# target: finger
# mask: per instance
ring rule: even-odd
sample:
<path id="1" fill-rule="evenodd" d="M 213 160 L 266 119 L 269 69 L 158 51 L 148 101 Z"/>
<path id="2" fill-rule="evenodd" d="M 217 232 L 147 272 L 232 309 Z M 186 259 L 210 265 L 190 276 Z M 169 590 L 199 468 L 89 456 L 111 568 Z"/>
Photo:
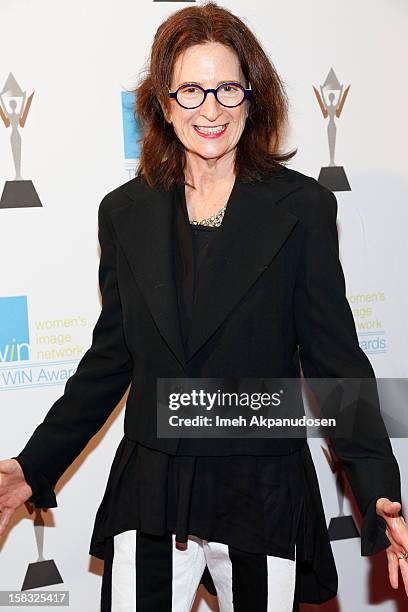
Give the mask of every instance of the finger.
<path id="1" fill-rule="evenodd" d="M 386 550 L 388 564 L 389 580 L 392 588 L 397 589 L 398 587 L 398 569 L 399 571 L 398 560 L 396 554 L 389 549 Z"/>
<path id="2" fill-rule="evenodd" d="M 399 559 L 399 569 L 401 570 L 401 574 L 403 579 L 406 595 L 408 596 L 408 561 L 405 559 Z"/>
<path id="3" fill-rule="evenodd" d="M 388 549 L 392 552 L 393 552 L 398 555 L 403 554 L 405 551 L 405 546 L 401 545 L 399 541 L 394 538 L 392 532 L 391 534 L 388 528 L 387 528 L 385 532 L 392 546 Z"/>
<path id="4" fill-rule="evenodd" d="M 0 517 L 0 537 L 5 532 L 6 528 L 7 525 L 14 511 L 14 510 L 6 508 L 1 512 Z"/>
<path id="5" fill-rule="evenodd" d="M 408 550 L 408 527 L 404 521 L 400 517 L 395 519 L 387 519 L 386 522 L 387 523 L 386 534 L 391 543 L 399 550 L 403 552 Z"/>
<path id="6" fill-rule="evenodd" d="M 392 501 L 386 498 L 382 498 L 377 504 L 377 508 L 384 513 L 392 517 L 397 517 L 401 509 L 401 504 L 396 501 Z"/>
<path id="7" fill-rule="evenodd" d="M 406 532 L 408 535 L 408 528 L 402 516 L 392 517 L 385 515 L 384 518 L 388 529 L 389 529 L 393 532 L 399 532 L 402 536 Z"/>

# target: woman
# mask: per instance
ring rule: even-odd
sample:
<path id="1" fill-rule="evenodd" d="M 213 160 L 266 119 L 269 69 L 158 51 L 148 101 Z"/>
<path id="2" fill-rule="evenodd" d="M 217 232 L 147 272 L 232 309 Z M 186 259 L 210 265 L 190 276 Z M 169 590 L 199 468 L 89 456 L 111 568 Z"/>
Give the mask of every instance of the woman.
<path id="1" fill-rule="evenodd" d="M 322 603 L 337 594 L 337 578 L 318 485 L 308 445 L 303 438 L 259 439 L 161 438 L 156 433 L 156 382 L 158 378 L 213 377 L 300 377 L 300 363 L 306 377 L 375 377 L 371 365 L 359 346 L 338 257 L 336 225 L 337 204 L 334 195 L 311 178 L 282 165 L 295 154 L 278 154 L 288 114 L 283 85 L 254 35 L 239 18 L 214 3 L 182 9 L 172 15 L 157 29 L 148 74 L 137 89 L 136 111 L 145 128 L 137 177 L 105 196 L 99 208 L 101 313 L 93 333 L 93 342 L 59 398 L 18 456 L 0 462 L 1 532 L 14 511 L 27 499 L 40 507 L 57 506 L 53 490 L 58 479 L 106 420 L 131 382 L 125 417 L 125 434 L 117 450 L 95 523 L 90 552 L 105 560 L 101 610 L 190 611 L 200 579 L 215 589 L 222 610 L 297 611 L 299 602 Z M 332 439 L 332 443 L 344 466 L 363 516 L 361 553 L 365 556 L 386 549 L 391 583 L 396 588 L 400 568 L 408 593 L 408 530 L 402 516 L 399 470 L 387 435 L 379 440 Z"/>

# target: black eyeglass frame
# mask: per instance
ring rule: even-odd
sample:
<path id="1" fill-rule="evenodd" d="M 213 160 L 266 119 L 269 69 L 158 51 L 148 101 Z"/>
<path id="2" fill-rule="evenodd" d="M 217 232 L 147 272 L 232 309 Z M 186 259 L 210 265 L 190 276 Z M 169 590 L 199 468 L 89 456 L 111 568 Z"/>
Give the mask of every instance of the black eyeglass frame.
<path id="1" fill-rule="evenodd" d="M 220 84 L 217 88 L 213 88 L 205 89 L 199 85 L 195 83 L 184 83 L 177 88 L 173 93 L 168 86 L 169 94 L 168 93 L 169 98 L 176 99 L 177 103 L 183 108 L 190 110 L 197 108 L 202 105 L 205 101 L 208 93 L 213 93 L 218 103 L 225 107 L 230 108 L 235 108 L 241 105 L 244 101 L 252 96 L 252 89 L 249 81 L 249 88 L 247 89 L 242 86 L 241 83 L 233 82 L 225 82 Z M 196 106 L 192 107 L 187 107 L 181 104 L 177 98 L 178 91 L 182 88 L 189 86 L 193 86 L 202 90 L 204 97 L 201 103 Z M 225 85 L 235 85 L 241 88 L 244 93 L 244 96 L 241 102 L 235 105 L 227 105 L 222 103 L 218 98 L 218 90 Z"/>

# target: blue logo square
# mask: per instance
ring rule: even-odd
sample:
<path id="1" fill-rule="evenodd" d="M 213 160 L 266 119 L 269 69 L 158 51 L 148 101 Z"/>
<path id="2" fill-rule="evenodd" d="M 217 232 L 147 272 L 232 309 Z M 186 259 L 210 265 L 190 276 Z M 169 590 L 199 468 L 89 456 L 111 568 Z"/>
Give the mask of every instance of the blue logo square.
<path id="1" fill-rule="evenodd" d="M 27 296 L 9 296 L 7 297 L 0 297 L 0 363 L 7 363 L 15 361 L 26 361 L 30 359 L 29 350 L 29 330 L 28 315 Z"/>
<path id="2" fill-rule="evenodd" d="M 122 92 L 121 95 L 124 143 L 124 151 L 125 159 L 138 159 L 140 155 L 140 144 L 137 142 L 141 135 L 141 127 L 134 115 L 135 95 L 130 92 Z"/>

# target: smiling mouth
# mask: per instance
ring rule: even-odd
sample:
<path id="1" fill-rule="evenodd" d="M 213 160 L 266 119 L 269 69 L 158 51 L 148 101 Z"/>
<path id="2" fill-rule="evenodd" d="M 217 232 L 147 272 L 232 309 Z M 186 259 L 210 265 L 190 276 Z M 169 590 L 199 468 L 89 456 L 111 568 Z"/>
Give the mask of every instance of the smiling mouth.
<path id="1" fill-rule="evenodd" d="M 199 133 L 203 135 L 219 135 L 223 133 L 227 129 L 228 123 L 222 125 L 210 127 L 206 126 L 201 126 L 195 125 L 193 126 L 195 130 Z"/>

